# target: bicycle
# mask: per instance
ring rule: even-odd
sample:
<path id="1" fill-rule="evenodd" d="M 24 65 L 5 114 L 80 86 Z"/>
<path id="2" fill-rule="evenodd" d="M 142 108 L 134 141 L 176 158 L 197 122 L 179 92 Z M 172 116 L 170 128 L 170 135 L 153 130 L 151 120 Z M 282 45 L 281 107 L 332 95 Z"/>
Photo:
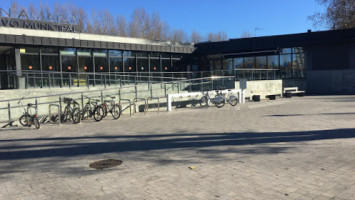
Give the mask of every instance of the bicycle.
<path id="1" fill-rule="evenodd" d="M 216 104 L 217 108 L 218 106 L 219 108 L 224 106 L 225 102 L 227 102 L 232 106 L 236 106 L 238 102 L 238 98 L 236 96 L 232 95 L 231 90 L 228 90 L 228 95 L 226 98 L 226 93 L 222 93 L 222 91 L 216 91 L 217 94 L 215 95 L 218 97 L 223 98 L 224 103 Z"/>
<path id="2" fill-rule="evenodd" d="M 36 109 L 36 105 L 34 104 L 28 103 L 27 106 L 27 110 L 23 104 L 23 99 L 25 98 L 23 98 L 19 100 L 18 105 L 19 103 L 22 107 L 24 111 L 23 115 L 19 118 L 19 121 L 22 126 L 28 126 L 30 128 L 33 124 L 37 130 L 38 129 L 40 128 L 40 125 L 37 114 L 32 115 L 29 111 L 30 111 L 30 108 L 32 108 Z"/>
<path id="3" fill-rule="evenodd" d="M 62 117 L 64 122 L 68 121 L 72 119 L 74 123 L 78 123 L 80 120 L 77 116 L 78 113 L 74 113 L 74 109 L 77 108 L 79 108 L 80 104 L 73 99 L 71 98 L 67 98 L 65 96 L 63 101 L 67 104 L 64 109 L 64 111 Z M 73 103 L 73 107 L 71 106 Z"/>
<path id="4" fill-rule="evenodd" d="M 226 98 L 224 94 L 224 96 L 226 100 L 231 106 L 235 106 L 237 105 L 239 100 L 238 99 L 231 91 L 232 90 L 228 90 L 228 95 Z"/>
<path id="5" fill-rule="evenodd" d="M 85 98 L 89 99 L 87 103 L 86 103 L 84 107 L 80 112 L 80 108 L 75 108 L 73 112 L 75 116 L 75 119 L 78 119 L 74 122 L 78 123 L 81 121 L 79 120 L 84 120 L 89 118 L 94 117 L 95 121 L 100 121 L 102 120 L 104 115 L 104 111 L 100 104 L 99 106 L 98 104 L 99 100 L 84 96 Z"/>
<path id="6" fill-rule="evenodd" d="M 221 96 L 220 96 L 218 91 L 216 91 L 217 95 L 216 94 L 215 98 L 211 98 L 207 90 L 207 93 L 201 98 L 200 102 L 200 106 L 203 107 L 205 107 L 210 104 L 208 103 L 210 102 L 214 104 L 215 104 L 216 107 L 220 108 L 224 106 L 225 104 L 225 98 Z"/>
<path id="7" fill-rule="evenodd" d="M 110 97 L 112 99 L 110 100 L 105 100 L 103 104 L 99 105 L 103 108 L 104 112 L 103 118 L 104 117 L 106 117 L 108 112 L 110 112 L 111 113 L 113 118 L 116 119 L 118 119 L 120 117 L 121 111 L 120 106 L 114 102 L 116 101 L 112 100 L 116 98 L 116 97 L 108 95 L 104 96 L 106 97 Z"/>

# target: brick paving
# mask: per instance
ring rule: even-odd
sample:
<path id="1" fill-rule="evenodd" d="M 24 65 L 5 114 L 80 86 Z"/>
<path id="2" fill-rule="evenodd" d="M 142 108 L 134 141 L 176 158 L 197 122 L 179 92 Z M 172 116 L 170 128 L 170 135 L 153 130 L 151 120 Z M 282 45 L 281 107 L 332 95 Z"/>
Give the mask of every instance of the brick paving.
<path id="1" fill-rule="evenodd" d="M 180 109 L 170 113 L 148 113 L 146 117 L 140 114 L 130 118 L 126 115 L 117 121 L 106 119 L 100 123 L 84 122 L 79 125 L 45 125 L 39 130 L 24 128 L 0 130 L 0 199 L 10 200 L 16 199 L 105 199 L 133 200 L 150 199 L 204 200 L 215 199 L 313 199 L 318 200 L 329 199 L 336 200 L 355 199 L 355 96 L 312 96 L 300 98 L 282 99 L 257 103 L 250 102 L 236 107 L 226 106 L 221 109 L 213 107 L 202 109 L 197 107 Z M 118 167 L 101 170 L 89 168 L 89 163 L 104 159 L 119 159 L 124 162 Z"/>

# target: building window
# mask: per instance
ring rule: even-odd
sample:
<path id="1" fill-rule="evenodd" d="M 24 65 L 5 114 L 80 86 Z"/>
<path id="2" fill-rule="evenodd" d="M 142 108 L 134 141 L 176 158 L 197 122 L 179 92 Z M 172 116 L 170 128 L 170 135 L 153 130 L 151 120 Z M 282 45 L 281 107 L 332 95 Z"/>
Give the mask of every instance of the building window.
<path id="1" fill-rule="evenodd" d="M 233 61 L 234 65 L 234 69 L 240 69 L 244 68 L 243 58 L 234 58 Z"/>
<path id="2" fill-rule="evenodd" d="M 171 72 L 171 60 L 169 59 L 162 59 L 162 71 L 165 72 Z"/>
<path id="3" fill-rule="evenodd" d="M 256 57 L 245 57 L 244 59 L 245 67 L 246 69 L 250 69 L 255 68 L 255 60 L 254 58 Z"/>
<path id="4" fill-rule="evenodd" d="M 148 59 L 146 58 L 137 58 L 137 67 L 139 72 L 149 72 L 148 63 Z"/>
<path id="5" fill-rule="evenodd" d="M 160 59 L 158 58 L 150 58 L 150 72 L 152 73 L 157 72 L 161 72 L 160 61 Z"/>
<path id="6" fill-rule="evenodd" d="M 62 61 L 62 71 L 65 72 L 76 72 L 78 71 L 77 64 L 77 60 L 75 54 L 76 56 L 76 49 L 74 48 L 65 48 L 61 50 L 60 49 L 60 53 Z"/>
<path id="7" fill-rule="evenodd" d="M 42 64 L 42 70 L 45 71 L 50 71 L 48 72 L 55 71 L 60 71 L 59 64 L 59 52 L 57 48 L 41 48 Z"/>
<path id="8" fill-rule="evenodd" d="M 109 72 L 108 61 L 107 54 L 107 50 L 94 50 L 93 53 L 94 58 L 95 72 Z"/>
<path id="9" fill-rule="evenodd" d="M 292 78 L 292 74 L 291 61 L 292 57 L 291 59 L 291 54 L 284 54 L 280 55 L 280 68 L 281 78 Z"/>
<path id="10" fill-rule="evenodd" d="M 30 70 L 32 71 L 37 70 L 41 70 L 40 63 L 39 52 L 39 48 L 29 48 L 25 47 L 27 48 L 21 48 L 20 50 L 21 60 L 22 70 Z"/>
<path id="11" fill-rule="evenodd" d="M 91 49 L 78 49 L 78 54 L 79 72 L 83 72 L 85 73 L 90 72 L 94 72 L 93 67 L 93 60 L 92 58 Z"/>

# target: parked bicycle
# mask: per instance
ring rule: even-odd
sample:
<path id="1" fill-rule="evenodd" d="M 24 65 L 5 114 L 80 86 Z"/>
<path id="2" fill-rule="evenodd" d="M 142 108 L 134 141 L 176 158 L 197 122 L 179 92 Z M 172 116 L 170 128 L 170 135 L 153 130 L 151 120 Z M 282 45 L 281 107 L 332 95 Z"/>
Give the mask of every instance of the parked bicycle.
<path id="1" fill-rule="evenodd" d="M 25 98 L 23 98 L 19 100 L 18 105 L 19 103 L 22 107 L 24 111 L 23 115 L 19 118 L 19 121 L 21 125 L 31 127 L 33 124 L 37 130 L 38 128 L 39 130 L 40 126 L 39 120 L 37 114 L 31 114 L 30 111 L 32 109 L 36 109 L 36 105 L 34 104 L 28 103 L 26 109 L 24 105 L 23 104 L 23 99 Z"/>
<path id="2" fill-rule="evenodd" d="M 217 92 L 217 96 L 220 96 L 221 97 L 232 106 L 236 106 L 238 103 L 238 98 L 234 95 L 233 94 L 230 89 L 229 91 L 228 89 L 228 93 L 224 93 L 221 91 Z"/>
<path id="3" fill-rule="evenodd" d="M 83 109 L 81 111 L 80 108 L 75 108 L 73 112 L 74 120 L 75 118 L 74 123 L 79 123 L 81 119 L 82 120 L 88 119 L 94 117 L 95 121 L 100 121 L 102 120 L 104 115 L 104 111 L 101 105 L 98 104 L 99 100 L 91 98 L 92 97 L 83 96 L 88 99 Z"/>
<path id="4" fill-rule="evenodd" d="M 225 102 L 225 100 L 222 96 L 218 95 L 218 91 L 215 92 L 217 92 L 217 96 L 216 94 L 215 98 L 211 98 L 208 91 L 207 91 L 205 95 L 201 98 L 200 102 L 200 106 L 203 107 L 205 107 L 210 104 L 208 103 L 210 102 L 216 105 L 216 107 L 220 108 L 224 106 Z"/>
<path id="5" fill-rule="evenodd" d="M 77 118 L 78 114 L 79 113 L 74 113 L 75 108 L 79 108 L 80 106 L 80 104 L 73 99 L 71 98 L 67 98 L 65 97 L 63 101 L 66 103 L 62 117 L 62 118 L 64 122 L 68 121 L 73 120 L 74 123 L 77 123 L 81 120 Z"/>
<path id="6" fill-rule="evenodd" d="M 216 107 L 221 108 L 225 105 L 226 101 L 227 102 L 232 106 L 236 106 L 238 102 L 238 98 L 234 95 L 232 94 L 231 90 L 228 90 L 227 97 L 226 94 L 219 90 L 216 90 L 216 94 L 215 98 L 211 99 L 210 95 L 209 95 L 207 90 L 207 93 L 201 98 L 200 105 L 203 107 L 207 106 L 209 102 L 214 103 Z"/>
<path id="7" fill-rule="evenodd" d="M 104 96 L 107 97 L 111 98 L 111 100 L 104 100 L 104 103 L 100 105 L 102 108 L 104 112 L 103 118 L 104 117 L 106 117 L 109 111 L 114 119 L 118 119 L 120 117 L 121 111 L 120 106 L 117 104 L 116 104 L 114 100 L 116 97 L 108 95 Z"/>

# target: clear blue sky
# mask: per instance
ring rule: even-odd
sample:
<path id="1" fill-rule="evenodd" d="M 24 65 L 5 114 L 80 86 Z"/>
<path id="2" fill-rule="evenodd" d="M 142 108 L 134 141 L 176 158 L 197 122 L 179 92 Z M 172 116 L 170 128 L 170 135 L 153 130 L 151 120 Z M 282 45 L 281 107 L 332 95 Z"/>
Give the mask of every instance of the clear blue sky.
<path id="1" fill-rule="evenodd" d="M 316 0 L 76 0 L 47 0 L 50 6 L 53 2 L 70 3 L 83 7 L 89 14 L 92 9 L 106 9 L 115 14 L 123 14 L 127 19 L 136 8 L 144 8 L 150 13 L 155 11 L 160 13 L 162 20 L 167 22 L 172 28 L 185 30 L 189 35 L 194 29 L 204 35 L 210 32 L 225 31 L 230 38 L 237 38 L 241 36 L 242 32 L 247 31 L 253 34 L 256 27 L 263 29 L 256 32 L 257 36 L 274 35 L 305 32 L 309 29 L 316 30 L 312 26 L 312 22 L 307 20 L 307 17 L 317 12 L 323 12 L 325 8 L 317 4 Z M 25 6 L 31 3 L 38 4 L 45 1 L 37 0 L 17 0 L 18 3 Z M 0 8 L 8 9 L 12 0 L 1 0 Z M 324 27 L 319 29 L 325 29 Z"/>

